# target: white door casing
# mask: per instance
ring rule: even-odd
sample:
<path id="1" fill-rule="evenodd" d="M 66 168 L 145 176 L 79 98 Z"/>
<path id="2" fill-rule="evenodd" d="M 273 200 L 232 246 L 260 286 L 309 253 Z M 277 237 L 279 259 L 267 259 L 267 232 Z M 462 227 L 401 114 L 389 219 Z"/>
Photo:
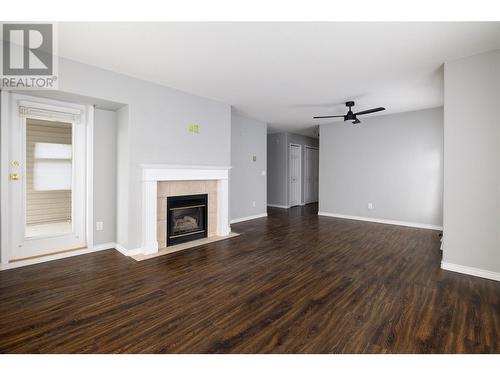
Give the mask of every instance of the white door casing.
<path id="1" fill-rule="evenodd" d="M 87 197 L 89 192 L 87 186 L 88 168 L 87 164 L 88 148 L 88 137 L 92 132 L 87 128 L 93 111 L 92 107 L 38 98 L 25 95 L 2 93 L 2 104 L 8 103 L 8 116 L 2 116 L 2 136 L 8 135 L 1 146 L 7 148 L 2 150 L 2 169 L 6 168 L 8 173 L 2 173 L 2 217 L 9 220 L 2 220 L 2 263 L 14 260 L 39 256 L 64 250 L 86 247 L 87 243 L 87 218 L 91 217 L 88 213 Z M 65 122 L 71 124 L 72 134 L 72 187 L 71 194 L 72 228 L 71 233 L 48 236 L 25 237 L 26 210 L 26 122 L 27 118 L 40 120 Z M 18 180 L 13 180 L 9 177 L 11 173 L 16 173 L 20 176 Z M 18 165 L 11 162 L 17 161 Z"/>
<path id="2" fill-rule="evenodd" d="M 290 144 L 289 149 L 289 206 L 295 206 L 301 204 L 301 169 L 302 149 L 301 145 Z"/>

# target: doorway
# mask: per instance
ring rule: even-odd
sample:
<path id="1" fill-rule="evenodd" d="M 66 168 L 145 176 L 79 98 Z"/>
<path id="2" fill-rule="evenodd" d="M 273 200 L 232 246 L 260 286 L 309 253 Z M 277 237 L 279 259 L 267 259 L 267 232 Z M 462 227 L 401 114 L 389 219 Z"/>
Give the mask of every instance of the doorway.
<path id="1" fill-rule="evenodd" d="M 314 203 L 318 202 L 319 170 L 319 149 L 314 147 L 305 146 L 304 161 L 304 200 L 305 204 Z"/>
<path id="2" fill-rule="evenodd" d="M 1 93 L 9 98 L 2 97 L 2 103 L 9 102 L 9 115 L 2 118 L 2 136 L 7 135 L 6 151 L 2 153 L 2 158 L 7 160 L 7 166 L 2 160 L 2 167 L 7 167 L 8 174 L 2 178 L 2 203 L 7 202 L 6 207 L 2 207 L 2 217 L 8 218 L 8 222 L 2 225 L 2 263 L 6 257 L 9 262 L 23 260 L 87 247 L 87 125 L 88 107 L 70 103 L 58 102 L 17 94 Z"/>
<path id="3" fill-rule="evenodd" d="M 301 200 L 302 190 L 301 186 L 302 166 L 302 146 L 298 144 L 290 144 L 289 149 L 289 206 L 291 207 L 296 206 L 301 204 L 302 198 Z"/>

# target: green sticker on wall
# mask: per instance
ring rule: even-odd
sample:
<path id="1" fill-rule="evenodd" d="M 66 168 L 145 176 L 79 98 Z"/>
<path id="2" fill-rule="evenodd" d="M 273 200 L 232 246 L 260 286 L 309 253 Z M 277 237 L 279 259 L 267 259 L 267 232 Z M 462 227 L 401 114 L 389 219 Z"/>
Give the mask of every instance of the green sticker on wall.
<path id="1" fill-rule="evenodd" d="M 194 134 L 199 134 L 199 125 L 197 124 L 190 124 L 189 127 L 189 132 L 196 133 Z"/>

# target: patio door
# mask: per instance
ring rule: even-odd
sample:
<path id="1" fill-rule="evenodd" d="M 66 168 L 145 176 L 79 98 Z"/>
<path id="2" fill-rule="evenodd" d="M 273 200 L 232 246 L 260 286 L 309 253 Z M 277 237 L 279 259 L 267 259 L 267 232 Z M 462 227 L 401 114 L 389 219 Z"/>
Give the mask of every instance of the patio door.
<path id="1" fill-rule="evenodd" d="M 10 101 L 11 110 L 9 120 L 9 164 L 8 187 L 10 226 L 9 224 L 9 261 L 26 259 L 86 247 L 86 112 L 84 106 L 47 104 L 48 101 L 39 102 L 34 98 L 11 94 Z"/>

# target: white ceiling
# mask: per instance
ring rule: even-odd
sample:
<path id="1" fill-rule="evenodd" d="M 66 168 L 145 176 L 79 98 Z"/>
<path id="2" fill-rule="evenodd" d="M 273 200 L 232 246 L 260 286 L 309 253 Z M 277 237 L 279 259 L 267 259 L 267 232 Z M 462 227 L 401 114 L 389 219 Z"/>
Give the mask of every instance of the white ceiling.
<path id="1" fill-rule="evenodd" d="M 479 23 L 335 23 L 60 23 L 59 28 L 59 53 L 65 57 L 231 104 L 239 111 L 252 117 L 269 123 L 270 131 L 285 130 L 310 134 L 319 121 L 311 119 L 314 115 L 345 114 L 344 101 L 356 100 L 356 111 L 384 105 L 387 109 L 384 113 L 394 113 L 440 106 L 443 102 L 443 75 L 442 66 L 444 62 L 490 50 L 500 48 L 500 22 Z"/>

